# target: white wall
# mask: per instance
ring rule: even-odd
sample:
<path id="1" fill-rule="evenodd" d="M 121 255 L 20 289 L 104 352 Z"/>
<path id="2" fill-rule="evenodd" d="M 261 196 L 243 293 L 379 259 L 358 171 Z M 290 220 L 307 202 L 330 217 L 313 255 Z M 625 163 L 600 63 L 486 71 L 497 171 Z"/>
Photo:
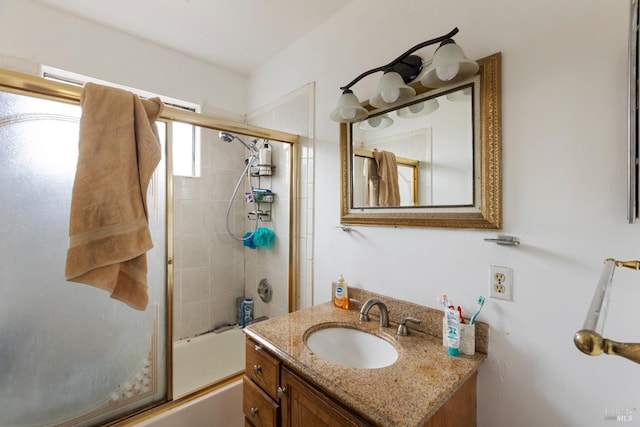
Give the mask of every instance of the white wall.
<path id="1" fill-rule="evenodd" d="M 228 112 L 245 114 L 247 110 L 247 78 L 180 53 L 56 10 L 28 0 L 0 0 L 0 67 L 13 68 L 11 64 L 25 65 L 13 57 L 93 77 L 99 79 L 203 105 L 211 105 Z"/>
<path id="2" fill-rule="evenodd" d="M 438 295 L 445 291 L 469 312 L 479 294 L 487 295 L 488 264 L 514 267 L 514 302 L 489 301 L 480 318 L 492 326 L 489 359 L 480 370 L 478 424 L 484 427 L 593 426 L 612 425 L 604 419 L 606 411 L 631 409 L 634 420 L 625 425 L 640 425 L 640 413 L 632 410 L 640 405 L 640 366 L 615 356 L 588 357 L 580 353 L 572 343 L 573 334 L 580 329 L 605 258 L 640 259 L 640 226 L 626 224 L 625 178 L 626 150 L 626 77 L 628 2 L 606 0 L 526 1 L 490 0 L 483 1 L 405 0 L 400 3 L 381 0 L 357 0 L 252 75 L 249 108 L 260 106 L 310 81 L 316 81 L 316 146 L 314 280 L 316 303 L 328 300 L 330 282 L 341 272 L 354 285 L 433 307 Z M 462 30 L 455 38 L 469 57 L 480 58 L 501 50 L 503 57 L 503 187 L 504 233 L 518 236 L 523 243 L 519 248 L 500 247 L 482 240 L 498 233 L 480 231 L 357 227 L 357 234 L 339 231 L 339 163 L 338 126 L 327 118 L 339 95 L 338 88 L 363 71 L 388 62 L 414 44 L 448 32 L 456 25 Z M 640 341 L 637 307 L 640 303 L 639 273 L 620 271 L 612 303 L 611 326 L 605 336 Z M 370 77 L 353 88 L 362 100 L 370 93 L 378 78 Z M 426 57 L 433 52 L 428 48 L 420 52 Z"/>

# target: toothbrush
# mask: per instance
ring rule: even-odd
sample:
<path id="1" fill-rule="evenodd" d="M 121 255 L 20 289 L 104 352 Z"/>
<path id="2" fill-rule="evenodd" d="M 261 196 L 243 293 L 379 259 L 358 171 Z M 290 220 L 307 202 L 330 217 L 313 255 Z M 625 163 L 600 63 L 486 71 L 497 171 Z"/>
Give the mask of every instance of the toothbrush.
<path id="1" fill-rule="evenodd" d="M 476 319 L 480 312 L 484 304 L 485 300 L 485 298 L 481 295 L 479 297 L 477 301 L 478 307 L 477 309 L 471 318 L 469 324 L 472 325 L 474 324 Z"/>
<path id="2" fill-rule="evenodd" d="M 446 294 L 443 294 L 439 301 L 442 307 L 445 312 L 447 311 L 449 305 L 448 298 Z"/>

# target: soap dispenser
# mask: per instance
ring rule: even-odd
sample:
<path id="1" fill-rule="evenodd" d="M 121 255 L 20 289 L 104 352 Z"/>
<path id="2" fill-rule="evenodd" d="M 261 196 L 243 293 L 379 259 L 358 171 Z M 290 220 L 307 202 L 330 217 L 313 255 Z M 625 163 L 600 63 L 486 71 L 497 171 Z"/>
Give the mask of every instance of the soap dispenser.
<path id="1" fill-rule="evenodd" d="M 341 308 L 346 310 L 349 309 L 349 305 L 348 290 L 342 274 L 339 274 L 338 280 L 335 287 L 335 291 L 333 297 L 333 302 L 335 307 Z"/>

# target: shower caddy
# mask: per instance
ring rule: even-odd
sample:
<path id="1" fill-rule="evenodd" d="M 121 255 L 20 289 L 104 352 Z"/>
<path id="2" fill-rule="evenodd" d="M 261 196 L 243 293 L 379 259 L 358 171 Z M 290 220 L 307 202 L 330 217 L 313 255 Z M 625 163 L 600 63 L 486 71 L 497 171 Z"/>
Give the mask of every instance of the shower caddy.
<path id="1" fill-rule="evenodd" d="M 257 204 L 257 210 L 249 211 L 247 217 L 251 220 L 260 220 L 264 222 L 271 222 L 271 205 L 275 200 L 275 194 L 271 190 L 271 180 L 275 167 L 271 161 L 271 149 L 268 141 L 265 141 L 260 149 L 259 156 L 259 163 L 250 167 L 249 173 L 251 177 L 258 177 L 258 187 L 251 186 L 251 193 L 246 193 L 246 198 L 247 202 L 251 202 L 255 201 Z M 268 205 L 265 210 L 260 207 L 264 204 Z M 263 187 L 263 180 L 265 185 Z"/>

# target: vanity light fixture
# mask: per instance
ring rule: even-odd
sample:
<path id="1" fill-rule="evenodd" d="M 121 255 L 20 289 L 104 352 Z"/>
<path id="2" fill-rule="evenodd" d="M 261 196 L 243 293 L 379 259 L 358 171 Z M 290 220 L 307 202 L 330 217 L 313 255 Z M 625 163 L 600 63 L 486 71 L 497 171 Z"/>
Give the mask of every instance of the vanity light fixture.
<path id="1" fill-rule="evenodd" d="M 393 119 L 392 119 L 386 114 L 382 115 L 369 118 L 367 120 L 361 121 L 358 125 L 359 129 L 365 130 L 382 129 L 390 127 L 393 123 Z"/>
<path id="2" fill-rule="evenodd" d="M 465 102 L 469 101 L 470 97 L 471 97 L 472 93 L 471 87 L 466 87 L 464 89 L 452 92 L 446 94 L 446 98 L 448 101 L 455 102 Z"/>
<path id="3" fill-rule="evenodd" d="M 467 58 L 460 47 L 451 38 L 460 31 L 455 27 L 451 32 L 439 37 L 420 43 L 410 49 L 388 64 L 374 68 L 363 73 L 346 85 L 340 88 L 343 92 L 338 101 L 338 105 L 330 114 L 331 120 L 343 123 L 350 123 L 360 121 L 368 116 L 368 112 L 363 106 L 350 88 L 365 77 L 376 72 L 384 71 L 375 92 L 368 102 L 375 108 L 384 108 L 401 103 L 415 96 L 415 90 L 407 84 L 416 79 L 423 69 L 423 61 L 421 57 L 412 54 L 418 50 L 437 43 L 441 43 L 435 52 L 421 79 L 423 85 L 430 88 L 436 88 L 460 81 L 472 76 L 477 72 L 479 67 L 477 63 Z"/>
<path id="4" fill-rule="evenodd" d="M 423 101 L 419 103 L 414 104 L 398 109 L 396 113 L 398 117 L 406 119 L 411 119 L 424 116 L 432 113 L 436 111 L 439 107 L 439 103 L 437 99 L 428 99 L 430 100 Z"/>

